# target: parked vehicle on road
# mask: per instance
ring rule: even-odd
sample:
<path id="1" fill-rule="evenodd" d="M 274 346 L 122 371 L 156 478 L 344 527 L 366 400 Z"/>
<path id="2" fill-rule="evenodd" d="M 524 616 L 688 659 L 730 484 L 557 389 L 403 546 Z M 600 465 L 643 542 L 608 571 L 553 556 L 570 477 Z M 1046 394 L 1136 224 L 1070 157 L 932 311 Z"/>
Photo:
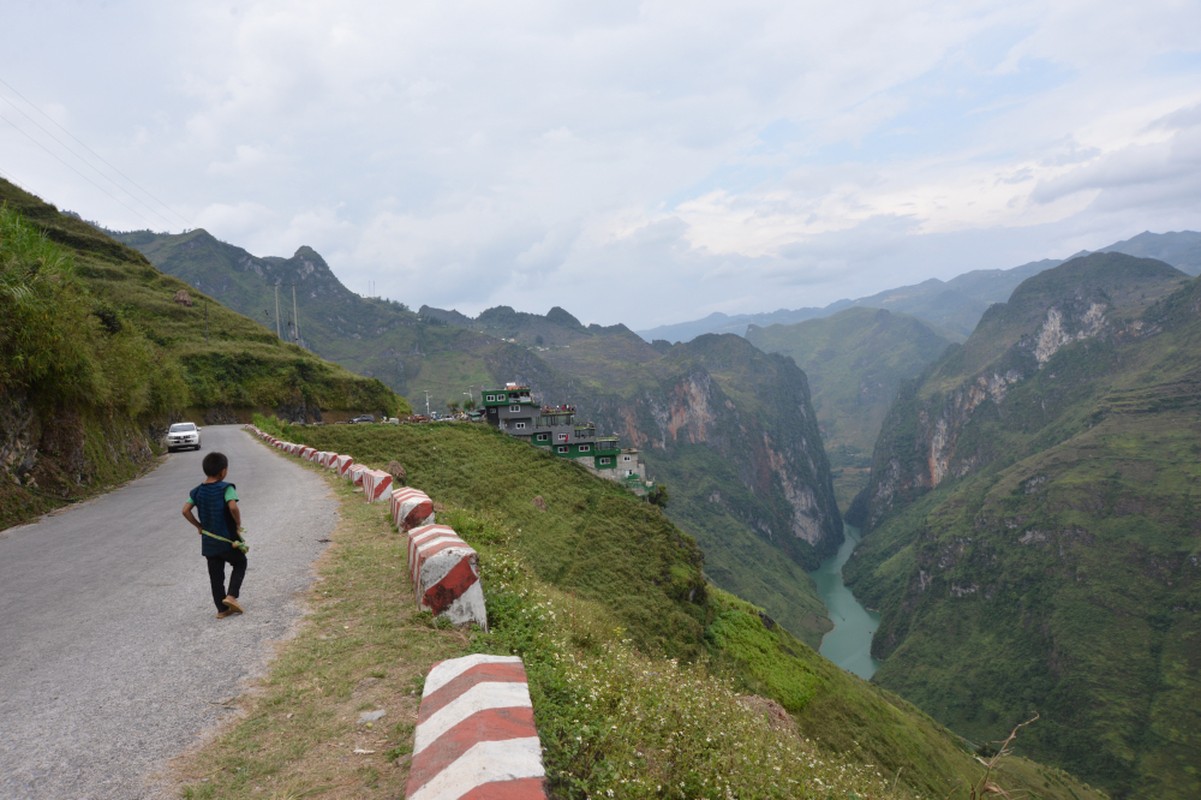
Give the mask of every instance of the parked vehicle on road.
<path id="1" fill-rule="evenodd" d="M 365 414 L 353 418 L 348 421 L 352 424 L 359 423 L 375 423 L 375 417 L 370 414 Z"/>
<path id="2" fill-rule="evenodd" d="M 191 448 L 197 450 L 201 449 L 201 436 L 200 429 L 194 422 L 179 422 L 171 425 L 168 431 L 166 440 L 168 452 L 180 449 Z"/>

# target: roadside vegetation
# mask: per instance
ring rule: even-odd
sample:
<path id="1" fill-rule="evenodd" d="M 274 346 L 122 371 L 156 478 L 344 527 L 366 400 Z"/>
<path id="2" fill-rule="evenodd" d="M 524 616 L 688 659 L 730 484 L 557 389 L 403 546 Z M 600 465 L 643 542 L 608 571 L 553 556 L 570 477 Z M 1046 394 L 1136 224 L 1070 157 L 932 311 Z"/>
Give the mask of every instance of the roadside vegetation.
<path id="1" fill-rule="evenodd" d="M 12 208 L 0 205 L 0 430 L 6 480 L 0 482 L 0 530 L 52 508 L 80 484 L 111 484 L 130 478 L 149 461 L 153 449 L 146 423 L 184 405 L 188 388 L 177 365 L 131 324 L 120 309 L 95 297 L 76 275 L 76 262 L 71 251 L 53 243 Z"/>
<path id="2" fill-rule="evenodd" d="M 435 661 L 472 652 L 517 653 L 525 662 L 553 798 L 858 798 L 965 797 L 984 770 L 957 740 L 907 704 L 835 668 L 777 626 L 769 627 L 760 610 L 705 583 L 696 544 L 667 521 L 661 510 L 576 467 L 481 426 L 450 423 L 421 425 L 285 426 L 260 418 L 259 426 L 289 440 L 346 453 L 378 468 L 399 460 L 410 482 L 435 499 L 439 522 L 450 525 L 479 552 L 491 630 L 452 630 L 415 610 L 405 566 L 404 536 L 390 528 L 385 504 L 368 505 L 347 483 L 329 477 L 343 500 L 343 521 L 323 561 L 303 631 L 285 646 L 261 688 L 247 696 L 242 721 L 180 764 L 184 798 L 396 797 L 403 791 L 422 680 Z M 1098 797 L 1059 773 L 1016 760 L 993 778 L 999 784 L 1040 789 L 1034 797 Z M 360 722 L 361 713 L 383 709 L 379 722 Z"/>

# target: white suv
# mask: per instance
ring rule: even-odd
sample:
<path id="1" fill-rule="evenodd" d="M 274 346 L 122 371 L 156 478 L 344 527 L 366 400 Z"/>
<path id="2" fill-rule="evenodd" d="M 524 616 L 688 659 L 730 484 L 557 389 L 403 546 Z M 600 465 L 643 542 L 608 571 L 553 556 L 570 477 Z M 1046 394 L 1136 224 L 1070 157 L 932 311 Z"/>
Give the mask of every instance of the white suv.
<path id="1" fill-rule="evenodd" d="M 189 447 L 199 450 L 201 445 L 200 429 L 192 422 L 180 422 L 171 425 L 167 435 L 167 446 L 168 452 Z"/>

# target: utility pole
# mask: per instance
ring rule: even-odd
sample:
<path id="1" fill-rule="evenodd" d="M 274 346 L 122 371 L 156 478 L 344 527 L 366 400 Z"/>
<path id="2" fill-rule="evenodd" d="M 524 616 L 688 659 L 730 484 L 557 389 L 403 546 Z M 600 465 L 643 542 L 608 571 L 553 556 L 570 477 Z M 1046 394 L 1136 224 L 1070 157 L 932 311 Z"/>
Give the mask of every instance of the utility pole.
<path id="1" fill-rule="evenodd" d="M 277 283 L 274 288 L 275 290 L 275 318 L 277 338 L 282 338 L 281 334 L 280 319 L 279 297 L 278 294 L 279 284 Z"/>
<path id="2" fill-rule="evenodd" d="M 295 285 L 294 283 L 292 286 L 293 310 L 294 330 L 297 344 L 303 345 L 300 331 L 296 300 Z"/>
<path id="3" fill-rule="evenodd" d="M 426 416 L 431 416 L 430 405 L 430 394 L 428 390 L 424 390 L 426 406 L 427 413 Z"/>

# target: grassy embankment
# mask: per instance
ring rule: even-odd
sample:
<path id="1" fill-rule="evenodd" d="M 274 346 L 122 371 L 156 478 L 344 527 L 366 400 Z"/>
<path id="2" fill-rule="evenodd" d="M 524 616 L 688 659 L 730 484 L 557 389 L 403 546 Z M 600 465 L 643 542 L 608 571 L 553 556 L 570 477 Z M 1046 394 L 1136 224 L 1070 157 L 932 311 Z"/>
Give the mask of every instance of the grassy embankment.
<path id="1" fill-rule="evenodd" d="M 186 798 L 297 797 L 395 797 L 403 788 L 421 682 L 434 661 L 475 651 L 521 654 L 525 662 L 553 797 L 603 797 L 884 798 L 968 796 L 968 786 L 984 773 L 955 740 L 906 703 L 837 669 L 779 628 L 769 629 L 754 608 L 704 583 L 696 544 L 672 526 L 659 510 L 545 453 L 478 426 L 442 424 L 423 426 L 335 426 L 276 429 L 285 438 L 352 455 L 366 464 L 404 463 L 410 483 L 428 492 L 438 504 L 439 521 L 455 528 L 479 552 L 491 632 L 449 630 L 414 610 L 401 536 L 389 529 L 384 505 L 367 506 L 344 482 L 334 481 L 344 500 L 343 522 L 323 562 L 305 628 L 284 649 L 261 689 L 247 698 L 245 719 L 182 765 Z M 1038 789 L 1040 797 L 1095 797 L 1051 770 L 1014 760 L 1000 783 Z M 360 712 L 383 708 L 388 714 L 373 728 L 357 722 Z"/>

